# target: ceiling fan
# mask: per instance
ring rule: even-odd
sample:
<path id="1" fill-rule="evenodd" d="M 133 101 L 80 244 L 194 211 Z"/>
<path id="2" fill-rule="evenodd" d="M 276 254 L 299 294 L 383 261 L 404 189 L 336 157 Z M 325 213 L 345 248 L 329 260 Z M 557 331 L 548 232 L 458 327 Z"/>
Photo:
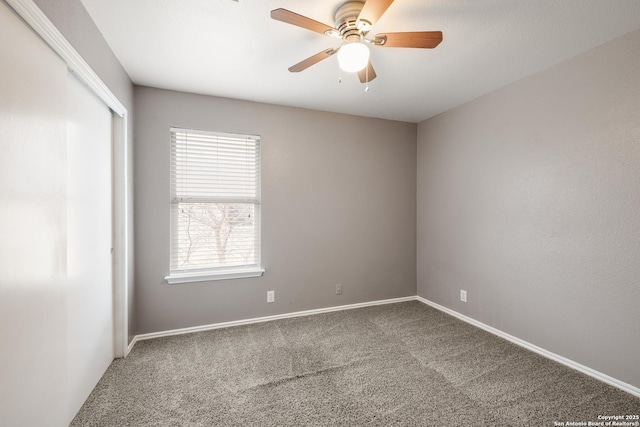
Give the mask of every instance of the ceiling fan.
<path id="1" fill-rule="evenodd" d="M 291 72 L 299 72 L 337 53 L 339 67 L 346 72 L 357 72 L 361 83 L 367 83 L 376 78 L 376 74 L 370 61 L 368 45 L 380 47 L 435 48 L 442 40 L 442 31 L 405 32 L 383 33 L 377 34 L 372 38 L 367 38 L 368 32 L 395 0 L 368 0 L 366 1 L 347 1 L 339 5 L 334 13 L 335 23 L 335 28 L 283 8 L 271 10 L 271 18 L 325 35 L 336 38 L 342 39 L 343 43 L 339 47 L 326 49 L 294 65 L 287 70 Z"/>

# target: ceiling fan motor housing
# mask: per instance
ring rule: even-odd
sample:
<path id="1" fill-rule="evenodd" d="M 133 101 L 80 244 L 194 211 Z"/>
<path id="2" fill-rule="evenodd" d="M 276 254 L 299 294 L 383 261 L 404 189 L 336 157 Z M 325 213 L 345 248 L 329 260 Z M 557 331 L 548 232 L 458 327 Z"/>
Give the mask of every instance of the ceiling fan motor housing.
<path id="1" fill-rule="evenodd" d="M 358 21 L 358 17 L 365 3 L 361 1 L 348 1 L 341 4 L 336 10 L 334 15 L 335 19 L 335 27 L 339 32 L 345 43 L 360 42 L 371 27 L 371 23 L 367 21 L 363 20 Z"/>

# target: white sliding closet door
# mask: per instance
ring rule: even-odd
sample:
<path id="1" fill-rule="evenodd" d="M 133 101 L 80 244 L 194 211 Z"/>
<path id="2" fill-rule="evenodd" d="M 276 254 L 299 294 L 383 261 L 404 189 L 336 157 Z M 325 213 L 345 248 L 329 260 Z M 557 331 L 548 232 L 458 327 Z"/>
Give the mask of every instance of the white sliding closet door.
<path id="1" fill-rule="evenodd" d="M 111 161 L 111 141 L 112 117 L 110 111 L 68 72 L 66 64 L 51 49 L 4 1 L 0 0 L 0 426 L 64 427 L 68 425 L 113 358 L 113 303 L 111 245 L 112 228 Z"/>
<path id="2" fill-rule="evenodd" d="M 66 280 L 66 65 L 13 12 L 4 2 L 0 2 L 0 138 L 0 410 L 2 426 L 62 426 L 67 419 L 66 400 L 67 389 Z"/>
<path id="3" fill-rule="evenodd" d="M 110 110 L 85 86 L 69 73 L 67 79 L 67 252 L 68 354 L 67 361 L 70 390 L 69 408 L 71 417 L 75 414 L 113 359 L 113 301 L 112 278 L 112 233 L 111 142 L 112 116 Z"/>

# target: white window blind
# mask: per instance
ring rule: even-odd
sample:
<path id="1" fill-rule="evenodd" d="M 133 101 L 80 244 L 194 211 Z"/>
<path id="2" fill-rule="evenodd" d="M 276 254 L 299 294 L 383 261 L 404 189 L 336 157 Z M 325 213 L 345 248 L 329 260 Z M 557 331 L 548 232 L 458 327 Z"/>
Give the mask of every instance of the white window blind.
<path id="1" fill-rule="evenodd" d="M 216 278 L 210 275 L 220 274 L 235 277 L 234 272 L 260 270 L 260 138 L 256 136 L 218 133 L 198 130 L 171 128 L 171 240 L 170 275 L 166 280 L 177 277 L 204 275 L 205 280 Z"/>

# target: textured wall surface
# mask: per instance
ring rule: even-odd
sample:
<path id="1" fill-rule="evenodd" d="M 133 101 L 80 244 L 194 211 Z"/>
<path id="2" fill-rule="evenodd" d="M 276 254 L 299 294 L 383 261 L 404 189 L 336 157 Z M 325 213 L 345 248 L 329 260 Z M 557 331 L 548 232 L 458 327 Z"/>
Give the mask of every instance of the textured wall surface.
<path id="1" fill-rule="evenodd" d="M 636 31 L 493 93 L 419 124 L 418 132 L 417 294 L 520 338 L 630 384 L 640 387 L 638 356 L 640 352 L 640 78 L 640 31 Z M 468 290 L 468 303 L 459 302 L 459 289 Z"/>
<path id="2" fill-rule="evenodd" d="M 133 338 L 134 304 L 134 284 L 133 215 L 133 126 L 133 86 L 127 74 L 111 50 L 98 29 L 82 4 L 80 0 L 33 0 L 37 5 L 47 16 L 58 29 L 124 106 L 128 112 L 129 138 L 128 151 L 127 155 L 129 159 L 127 174 L 128 186 L 128 203 L 130 211 L 127 220 L 130 236 L 128 244 L 129 250 L 128 266 L 129 298 L 129 342 Z"/>
<path id="3" fill-rule="evenodd" d="M 136 308 L 138 334 L 352 303 L 415 295 L 416 124 L 358 117 L 181 93 L 144 87 L 135 87 L 136 121 L 135 181 L 136 203 Z M 169 126 L 261 135 L 262 141 L 262 257 L 265 274 L 259 278 L 169 285 L 163 280 L 169 271 Z M 276 290 L 276 303 L 266 304 L 266 290 Z M 335 295 L 336 283 L 343 283 L 343 295 Z"/>

